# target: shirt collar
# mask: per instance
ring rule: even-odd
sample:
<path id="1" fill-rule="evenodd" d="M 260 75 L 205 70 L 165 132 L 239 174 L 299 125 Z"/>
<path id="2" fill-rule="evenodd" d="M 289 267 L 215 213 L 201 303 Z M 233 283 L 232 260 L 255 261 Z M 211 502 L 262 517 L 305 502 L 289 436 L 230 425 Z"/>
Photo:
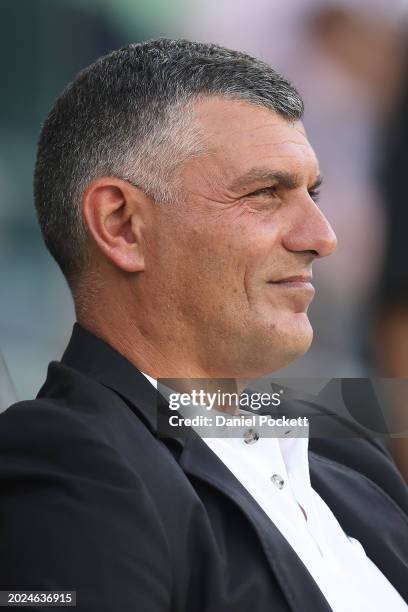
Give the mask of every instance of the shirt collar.
<path id="1" fill-rule="evenodd" d="M 162 410 L 165 418 L 170 414 L 167 399 L 162 396 L 157 389 L 157 381 L 150 376 L 140 371 L 119 352 L 103 340 L 87 330 L 75 322 L 71 338 L 61 360 L 62 364 L 70 367 L 96 380 L 122 397 L 132 411 L 136 413 L 145 423 L 155 436 L 158 432 L 158 412 Z M 284 452 L 291 456 L 295 456 L 294 450 L 300 447 L 301 441 L 297 444 L 296 439 L 292 437 L 285 440 L 280 438 Z M 168 435 L 180 442 L 184 447 L 186 431 L 182 433 L 175 431 Z"/>
<path id="2" fill-rule="evenodd" d="M 287 432 L 285 436 L 281 436 L 277 438 L 271 437 L 269 445 L 272 453 L 278 452 L 281 455 L 286 467 L 287 473 L 298 473 L 300 472 L 304 474 L 309 471 L 308 460 L 308 447 L 309 437 L 305 434 L 305 430 L 302 428 L 291 427 Z M 155 389 L 159 387 L 156 379 L 141 371 L 140 372 Z M 222 437 L 223 443 L 237 439 L 237 431 L 234 431 L 233 436 L 229 436 L 227 429 Z M 207 436 L 206 441 L 211 446 L 217 445 L 217 440 L 221 437 L 213 438 Z M 252 416 L 252 412 L 240 410 L 240 414 Z M 192 427 L 198 434 L 201 431 L 199 427 Z M 242 430 L 243 435 L 247 428 L 243 425 Z M 197 414 L 201 411 L 197 410 Z"/>

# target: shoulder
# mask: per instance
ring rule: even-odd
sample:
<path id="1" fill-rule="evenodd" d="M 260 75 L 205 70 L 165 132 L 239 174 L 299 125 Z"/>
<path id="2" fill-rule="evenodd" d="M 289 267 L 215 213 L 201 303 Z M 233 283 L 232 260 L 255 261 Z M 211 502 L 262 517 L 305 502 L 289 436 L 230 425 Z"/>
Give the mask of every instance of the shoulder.
<path id="1" fill-rule="evenodd" d="M 129 466 L 122 456 L 118 448 L 114 447 L 107 438 L 89 424 L 81 415 L 52 399 L 40 399 L 16 403 L 0 415 L 0 482 L 12 485 L 9 490 L 15 493 L 26 488 L 27 496 L 35 502 L 36 496 L 44 500 L 55 493 L 66 497 L 66 493 L 80 495 L 84 503 L 94 507 L 102 501 L 106 510 L 111 510 L 130 499 L 144 500 L 151 511 L 153 508 L 148 491 L 140 474 Z"/>
<path id="2" fill-rule="evenodd" d="M 358 436 L 354 433 L 348 437 L 338 438 L 332 437 L 311 439 L 309 447 L 312 460 L 332 467 L 348 474 L 351 478 L 368 481 L 390 498 L 408 515 L 408 488 L 404 480 L 386 447 L 380 439 Z"/>
<path id="3" fill-rule="evenodd" d="M 96 381 L 57 363 L 37 399 L 15 403 L 0 415 L 0 446 L 1 450 L 0 477 L 8 470 L 16 474 L 24 471 L 47 470 L 65 478 L 94 479 L 100 483 L 111 483 L 116 487 L 134 487 L 142 489 L 147 493 L 152 489 L 151 482 L 146 473 L 160 481 L 166 466 L 152 474 L 151 465 L 176 464 L 169 453 L 138 416 L 120 396 Z"/>
<path id="4" fill-rule="evenodd" d="M 40 398 L 33 400 L 19 402 L 11 406 L 7 410 L 0 414 L 0 441 L 1 451 L 0 474 L 4 471 L 7 465 L 14 466 L 14 470 L 26 468 L 33 471 L 34 466 L 45 468 L 48 463 L 55 470 L 68 471 L 74 474 L 77 468 L 80 472 L 92 471 L 95 467 L 108 461 L 115 463 L 115 451 L 97 434 L 80 414 L 62 402 L 48 398 Z M 82 463 L 84 455 L 95 460 Z"/>
<path id="5" fill-rule="evenodd" d="M 119 395 L 92 379 L 56 364 L 55 371 L 48 379 L 41 396 L 34 400 L 16 403 L 0 415 L 0 480 L 14 479 L 14 485 L 22 485 L 30 474 L 33 478 L 32 496 L 40 488 L 40 479 L 54 478 L 62 488 L 66 485 L 77 490 L 83 499 L 84 505 L 96 506 L 98 496 L 105 499 L 101 509 L 108 508 L 113 512 L 120 512 L 120 503 L 139 503 L 142 499 L 153 520 L 157 520 L 165 529 L 170 517 L 194 504 L 195 500 L 194 492 L 178 463 L 165 445 L 153 434 L 139 417 Z M 115 498 L 107 496 L 109 491 L 118 493 Z M 90 496 L 92 487 L 96 494 Z"/>
<path id="6" fill-rule="evenodd" d="M 170 568 L 168 539 L 156 505 L 142 477 L 126 463 L 120 453 L 79 414 L 54 399 L 42 398 L 15 404 L 0 415 L 0 542 L 0 584 L 24 590 L 50 588 L 55 590 L 77 588 L 82 602 L 78 609 L 94 610 L 133 609 L 134 605 L 151 610 L 166 609 L 172 578 Z M 155 578 L 153 582 L 147 576 L 153 570 Z"/>

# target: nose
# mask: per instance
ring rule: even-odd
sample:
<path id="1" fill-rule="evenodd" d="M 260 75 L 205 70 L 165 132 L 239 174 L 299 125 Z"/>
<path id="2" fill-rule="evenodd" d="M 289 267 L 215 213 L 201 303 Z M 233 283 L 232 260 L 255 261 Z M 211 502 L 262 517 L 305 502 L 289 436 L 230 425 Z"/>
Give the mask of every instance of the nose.
<path id="1" fill-rule="evenodd" d="M 289 230 L 284 237 L 284 246 L 289 250 L 295 252 L 310 252 L 316 257 L 325 257 L 333 253 L 337 247 L 337 238 L 328 220 L 316 204 L 311 199 L 306 206 L 298 207 L 294 213 L 294 218 Z"/>

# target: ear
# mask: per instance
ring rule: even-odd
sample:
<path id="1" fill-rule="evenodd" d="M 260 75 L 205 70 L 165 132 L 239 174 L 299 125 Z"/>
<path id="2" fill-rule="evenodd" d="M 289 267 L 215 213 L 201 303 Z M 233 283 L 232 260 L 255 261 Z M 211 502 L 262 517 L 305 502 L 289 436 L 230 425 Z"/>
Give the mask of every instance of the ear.
<path id="1" fill-rule="evenodd" d="M 96 244 L 106 257 L 110 259 L 117 267 L 127 272 L 136 272 L 144 270 L 145 265 L 143 248 L 144 240 L 144 233 L 150 217 L 152 202 L 139 188 L 135 187 L 128 182 L 114 177 L 102 177 L 92 182 L 85 192 L 82 204 L 84 217 L 89 231 Z"/>

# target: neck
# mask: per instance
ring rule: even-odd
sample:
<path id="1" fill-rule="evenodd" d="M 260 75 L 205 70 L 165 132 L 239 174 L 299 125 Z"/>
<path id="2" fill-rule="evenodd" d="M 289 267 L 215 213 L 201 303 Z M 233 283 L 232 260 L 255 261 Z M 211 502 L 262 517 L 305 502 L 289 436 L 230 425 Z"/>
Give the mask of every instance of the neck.
<path id="1" fill-rule="evenodd" d="M 141 371 L 156 379 L 172 379 L 182 392 L 188 392 L 199 385 L 207 392 L 225 391 L 241 393 L 247 384 L 248 380 L 239 378 L 227 377 L 224 372 L 210 372 L 199 365 L 199 360 L 189 348 L 187 340 L 179 340 L 174 333 L 168 336 L 156 334 L 149 327 L 129 318 L 120 304 L 116 303 L 114 307 L 107 308 L 99 302 L 98 312 L 84 314 L 77 309 L 77 319 L 79 324 L 117 350 L 131 363 Z M 115 320 L 109 320 L 100 316 L 99 312 L 115 312 L 117 316 Z"/>

